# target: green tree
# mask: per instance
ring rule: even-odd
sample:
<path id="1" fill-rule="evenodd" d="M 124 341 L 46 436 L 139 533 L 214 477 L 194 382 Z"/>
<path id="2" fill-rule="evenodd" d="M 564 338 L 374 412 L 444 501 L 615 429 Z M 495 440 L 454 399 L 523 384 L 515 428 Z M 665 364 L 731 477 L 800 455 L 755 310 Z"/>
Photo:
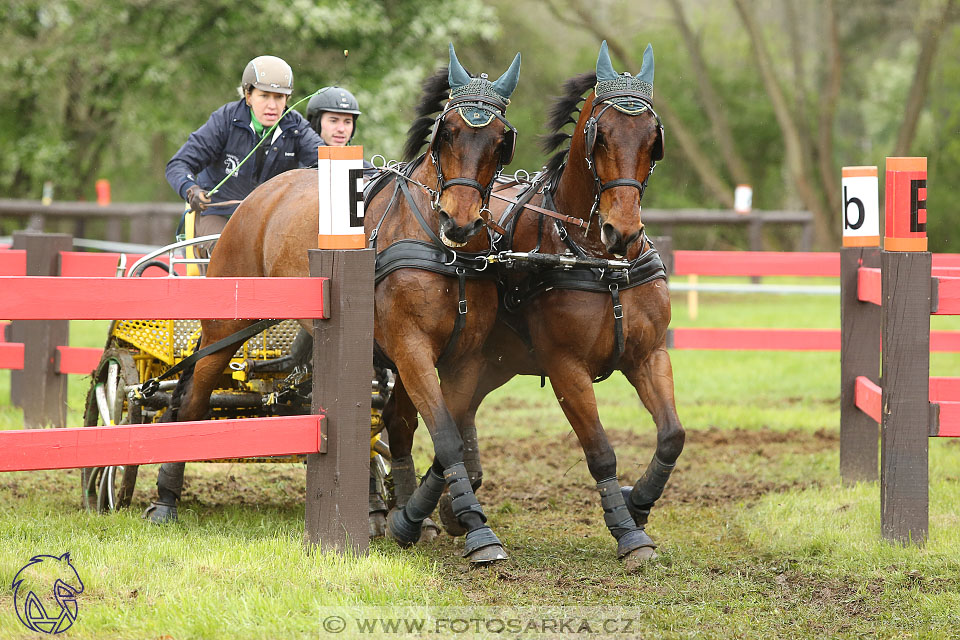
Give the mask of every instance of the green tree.
<path id="1" fill-rule="evenodd" d="M 168 0 L 8 0 L 0 35 L 10 54 L 0 60 L 0 73 L 17 81 L 0 95 L 0 139 L 5 152 L 0 159 L 0 185 L 6 197 L 37 197 L 44 180 L 54 180 L 61 200 L 90 196 L 96 177 L 114 177 L 115 192 L 130 199 L 174 198 L 162 177 L 165 162 L 193 129 L 201 125 L 212 110 L 235 97 L 240 75 L 249 58 L 266 53 L 282 56 L 295 70 L 296 100 L 327 84 L 341 83 L 355 90 L 363 105 L 360 136 L 373 151 L 394 155 L 399 151 L 422 78 L 446 61 L 446 42 L 463 43 L 497 36 L 499 25 L 492 9 L 466 0 L 387 0 L 350 4 L 335 0 L 249 0 L 245 2 Z"/>

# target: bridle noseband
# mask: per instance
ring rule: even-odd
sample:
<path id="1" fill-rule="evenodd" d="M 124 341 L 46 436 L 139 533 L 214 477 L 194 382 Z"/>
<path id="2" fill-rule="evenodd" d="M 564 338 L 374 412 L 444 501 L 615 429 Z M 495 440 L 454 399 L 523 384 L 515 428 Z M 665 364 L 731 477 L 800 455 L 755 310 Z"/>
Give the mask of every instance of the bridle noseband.
<path id="1" fill-rule="evenodd" d="M 430 142 L 430 159 L 436 171 L 437 186 L 433 193 L 432 206 L 435 211 L 440 211 L 439 200 L 444 190 L 451 186 L 467 186 L 475 189 L 482 195 L 481 218 L 486 211 L 489 215 L 489 200 L 493 187 L 505 164 L 509 164 L 513 158 L 516 142 L 517 131 L 505 117 L 505 107 L 493 99 L 479 95 L 467 95 L 449 100 L 442 112 L 436 118 Z M 487 185 L 483 185 L 476 179 L 464 177 L 457 177 L 448 180 L 444 178 L 438 147 L 434 142 L 445 118 L 452 110 L 474 108 L 492 114 L 491 119 L 484 126 L 494 119 L 501 121 L 507 129 L 505 137 L 506 150 L 498 155 L 498 164 L 493 176 Z"/>
<path id="2" fill-rule="evenodd" d="M 643 94 L 635 91 L 611 91 L 594 97 L 590 117 L 584 125 L 585 162 L 592 173 L 595 184 L 595 197 L 587 220 L 588 228 L 591 221 L 598 208 L 602 193 L 609 189 L 628 186 L 636 188 L 639 194 L 638 201 L 642 201 L 650 177 L 654 172 L 657 160 L 662 159 L 663 126 L 658 115 L 654 110 L 650 99 Z M 595 150 L 598 122 L 605 112 L 616 104 L 612 101 L 618 98 L 626 98 L 642 102 L 645 108 L 639 111 L 636 115 L 648 110 L 656 118 L 658 140 L 654 144 L 660 144 L 660 153 L 651 153 L 650 168 L 648 174 L 642 182 L 632 178 L 619 178 L 605 182 L 601 180 L 596 169 Z M 606 103 L 597 115 L 593 117 L 592 113 L 599 103 Z"/>

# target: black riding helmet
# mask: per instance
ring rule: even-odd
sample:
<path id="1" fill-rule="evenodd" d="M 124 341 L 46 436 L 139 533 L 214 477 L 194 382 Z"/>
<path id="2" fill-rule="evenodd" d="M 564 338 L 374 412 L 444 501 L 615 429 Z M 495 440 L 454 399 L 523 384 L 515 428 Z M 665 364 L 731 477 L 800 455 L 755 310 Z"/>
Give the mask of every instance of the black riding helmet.
<path id="1" fill-rule="evenodd" d="M 307 118 L 311 125 L 319 135 L 321 131 L 320 120 L 323 112 L 331 112 L 351 114 L 354 116 L 354 127 L 351 139 L 356 133 L 356 125 L 361 113 L 358 102 L 354 95 L 346 89 L 336 86 L 329 86 L 322 89 L 315 95 L 310 98 L 307 108 Z"/>

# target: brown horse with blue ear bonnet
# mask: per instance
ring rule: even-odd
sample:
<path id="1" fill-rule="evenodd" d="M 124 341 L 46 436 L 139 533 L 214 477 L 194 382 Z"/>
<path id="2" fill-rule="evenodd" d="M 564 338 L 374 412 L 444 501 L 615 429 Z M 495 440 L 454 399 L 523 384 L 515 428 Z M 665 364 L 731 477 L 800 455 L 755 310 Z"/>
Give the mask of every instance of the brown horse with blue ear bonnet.
<path id="1" fill-rule="evenodd" d="M 497 304 L 495 283 L 476 276 L 490 241 L 483 218 L 494 179 L 512 152 L 515 132 L 503 115 L 519 77 L 520 55 L 497 81 L 471 77 L 459 63 L 451 44 L 449 69 L 427 81 L 418 119 L 411 128 L 407 149 L 419 150 L 432 122 L 433 132 L 426 154 L 409 163 L 403 172 L 388 173 L 371 185 L 365 207 L 365 228 L 371 243 L 378 251 L 375 299 L 375 338 L 383 355 L 395 363 L 404 382 L 397 394 L 398 415 L 420 412 L 433 438 L 436 456 L 430 472 L 405 506 L 391 514 L 390 531 L 402 545 L 416 543 L 424 518 L 432 511 L 445 485 L 449 487 L 457 520 L 467 531 L 464 555 L 477 564 L 507 557 L 501 544 L 490 528 L 468 481 L 457 424 L 467 410 L 482 363 L 481 348 L 494 322 Z M 309 275 L 308 249 L 314 248 L 319 207 L 316 171 L 294 169 L 260 186 L 241 203 L 222 233 L 208 267 L 207 277 L 300 277 Z M 169 417 L 181 421 L 203 419 L 209 408 L 210 394 L 235 349 L 236 344 L 199 359 L 179 380 Z M 183 480 L 183 463 L 163 465 L 158 480 L 160 499 L 145 515 L 156 522 L 174 518 Z M 250 320 L 201 321 L 201 349 L 252 325 Z M 449 93 L 449 100 L 437 119 L 424 114 Z M 313 322 L 301 321 L 311 331 Z"/>
<path id="2" fill-rule="evenodd" d="M 550 125 L 555 133 L 545 141 L 549 151 L 571 136 L 559 131 L 570 119 L 585 90 L 593 89 L 584 102 L 568 149 L 554 155 L 528 195 L 532 203 L 569 217 L 564 222 L 516 205 L 494 207 L 507 231 L 497 249 L 616 261 L 621 257 L 629 263 L 627 270 L 560 268 L 526 271 L 508 270 L 499 320 L 485 347 L 485 366 L 462 433 L 468 454 L 466 462 L 473 485 L 478 488 L 482 476 L 476 444 L 475 412 L 484 396 L 518 374 L 547 375 L 564 413 L 582 445 L 590 472 L 597 484 L 606 525 L 618 543 L 618 555 L 629 567 L 653 556 L 655 545 L 644 530 L 651 507 L 660 497 L 684 444 L 684 432 L 676 412 L 671 364 L 665 341 L 671 316 L 670 299 L 661 260 L 643 232 L 640 202 L 657 161 L 663 157 L 663 130 L 652 105 L 654 65 L 652 46 L 646 49 L 640 74 L 615 73 L 604 41 L 595 71 L 568 80 L 565 94 L 551 110 Z M 617 458 L 600 421 L 592 383 L 610 375 L 616 369 L 629 379 L 657 426 L 657 448 L 646 471 L 632 488 L 617 485 Z M 515 188 L 511 196 L 524 199 Z"/>
<path id="3" fill-rule="evenodd" d="M 428 134 L 430 138 L 426 153 L 411 161 L 403 171 L 369 186 L 365 223 L 370 244 L 377 249 L 375 337 L 381 361 L 394 363 L 400 377 L 385 418 L 390 438 L 398 508 L 389 514 L 388 533 L 404 546 L 419 540 L 423 521 L 431 514 L 446 486 L 453 499 L 453 515 L 467 531 L 464 553 L 475 564 L 506 558 L 502 545 L 489 527 L 469 481 L 463 462 L 463 447 L 458 426 L 469 406 L 483 361 L 481 348 L 495 321 L 497 306 L 496 286 L 486 269 L 491 236 L 483 232 L 491 190 L 503 164 L 511 160 L 516 132 L 505 119 L 506 108 L 519 76 L 520 54 L 499 80 L 470 76 L 459 63 L 451 45 L 449 67 L 427 80 L 416 123 L 411 128 L 406 149 L 408 159 L 418 152 Z M 435 452 L 433 464 L 417 488 L 409 451 L 418 411 L 432 436 Z"/>

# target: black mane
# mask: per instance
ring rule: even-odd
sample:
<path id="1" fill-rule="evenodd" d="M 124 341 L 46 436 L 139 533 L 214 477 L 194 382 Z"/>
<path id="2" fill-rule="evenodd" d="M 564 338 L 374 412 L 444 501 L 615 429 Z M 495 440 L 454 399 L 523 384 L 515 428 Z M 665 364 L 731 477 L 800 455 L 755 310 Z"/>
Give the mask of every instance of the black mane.
<path id="1" fill-rule="evenodd" d="M 585 92 L 596 85 L 596 74 L 594 70 L 571 78 L 564 83 L 563 89 L 564 95 L 556 98 L 549 111 L 546 127 L 551 133 L 541 136 L 540 141 L 540 146 L 545 153 L 550 153 L 573 136 L 563 132 L 562 128 L 571 123 L 576 124 L 577 120 L 573 114 L 579 114 L 579 105 Z M 556 171 L 563 163 L 569 149 L 569 144 L 553 154 L 546 164 L 546 171 Z"/>
<path id="2" fill-rule="evenodd" d="M 420 150 L 427 142 L 435 120 L 435 114 L 442 110 L 443 106 L 449 95 L 448 67 L 442 67 L 424 81 L 422 87 L 422 95 L 416 109 L 416 118 L 408 130 L 408 135 L 403 152 L 403 158 L 408 161 L 414 159 L 418 154 Z"/>

